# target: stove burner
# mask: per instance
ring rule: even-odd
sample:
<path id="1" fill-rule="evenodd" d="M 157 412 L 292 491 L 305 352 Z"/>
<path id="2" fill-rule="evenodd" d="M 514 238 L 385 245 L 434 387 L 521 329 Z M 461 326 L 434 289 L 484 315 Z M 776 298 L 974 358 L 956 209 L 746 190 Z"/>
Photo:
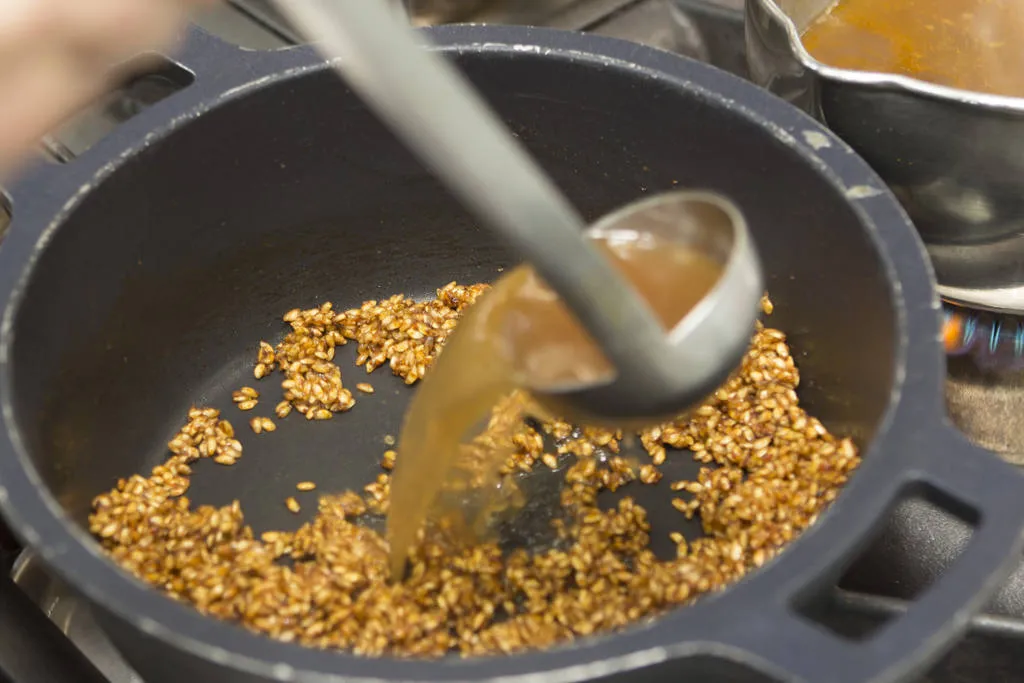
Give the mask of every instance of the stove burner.
<path id="1" fill-rule="evenodd" d="M 944 312 L 943 340 L 948 354 L 952 356 L 969 355 L 981 369 L 987 371 L 1011 371 L 1024 369 L 1024 319 L 1014 316 L 976 311 L 958 306 L 946 305 Z"/>

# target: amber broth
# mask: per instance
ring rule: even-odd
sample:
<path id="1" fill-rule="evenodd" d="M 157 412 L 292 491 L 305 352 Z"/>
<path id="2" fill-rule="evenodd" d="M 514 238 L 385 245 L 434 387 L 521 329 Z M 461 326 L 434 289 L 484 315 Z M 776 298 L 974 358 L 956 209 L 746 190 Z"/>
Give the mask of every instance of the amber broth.
<path id="1" fill-rule="evenodd" d="M 612 369 L 604 356 L 555 295 L 529 267 L 521 266 L 506 274 L 468 310 L 419 387 L 405 419 L 398 446 L 398 459 L 391 483 L 391 500 L 387 523 L 393 575 L 399 575 L 422 527 L 430 520 L 450 520 L 462 513 L 463 496 L 443 494 L 473 488 L 500 497 L 499 470 L 508 454 L 497 447 L 482 467 L 466 468 L 460 461 L 461 447 L 487 417 L 494 405 L 518 388 L 551 386 L 563 383 L 587 384 L 608 378 Z M 596 243 L 644 297 L 668 330 L 681 320 L 708 292 L 721 274 L 721 265 L 683 245 L 663 239 L 637 239 L 634 233 L 603 238 Z M 473 535 L 481 530 L 470 524 Z"/>
<path id="2" fill-rule="evenodd" d="M 906 75 L 937 84 L 996 95 L 1024 97 L 1024 53 L 1018 41 L 1024 38 L 1024 3 L 1020 0 L 840 0 L 838 4 L 811 25 L 803 36 L 803 45 L 813 57 L 824 64 L 840 68 Z"/>

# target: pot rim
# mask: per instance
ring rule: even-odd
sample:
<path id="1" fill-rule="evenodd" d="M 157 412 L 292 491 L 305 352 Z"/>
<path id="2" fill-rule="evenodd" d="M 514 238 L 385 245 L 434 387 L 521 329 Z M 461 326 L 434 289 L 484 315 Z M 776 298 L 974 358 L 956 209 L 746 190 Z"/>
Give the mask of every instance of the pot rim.
<path id="1" fill-rule="evenodd" d="M 1016 97 L 990 94 L 935 84 L 908 76 L 883 72 L 865 71 L 833 67 L 818 61 L 805 48 L 800 37 L 800 32 L 792 18 L 773 0 L 746 0 L 747 5 L 756 3 L 784 28 L 790 48 L 802 66 L 823 78 L 840 83 L 891 90 L 917 95 L 958 105 L 978 107 L 995 112 L 1024 114 L 1024 97 Z"/>
<path id="2" fill-rule="evenodd" d="M 14 223 L 0 252 L 0 292 L 5 306 L 0 334 L 0 403 L 6 428 L 0 436 L 0 508 L 15 530 L 63 579 L 104 610 L 151 637 L 202 660 L 278 680 L 378 683 L 386 680 L 453 681 L 487 679 L 509 683 L 561 683 L 601 677 L 692 655 L 715 655 L 763 668 L 765 660 L 729 644 L 728 634 L 738 628 L 737 615 L 749 622 L 786 609 L 812 577 L 827 576 L 854 554 L 910 478 L 918 470 L 927 470 L 930 454 L 920 445 L 920 429 L 930 428 L 959 444 L 942 419 L 938 300 L 925 250 L 905 213 L 877 175 L 835 135 L 803 113 L 750 83 L 698 62 L 622 40 L 558 30 L 523 27 L 462 25 L 428 29 L 436 50 L 465 54 L 528 54 L 588 64 L 594 68 L 632 73 L 710 101 L 747 119 L 819 169 L 826 181 L 846 196 L 878 254 L 879 265 L 889 281 L 895 315 L 894 386 L 873 440 L 863 448 L 864 462 L 831 508 L 772 562 L 722 592 L 617 633 L 588 638 L 548 651 L 533 651 L 506 657 L 432 661 L 362 658 L 279 642 L 207 616 L 172 600 L 115 566 L 85 529 L 69 519 L 33 466 L 13 415 L 10 358 L 14 320 L 36 260 L 76 206 L 107 177 L 199 115 L 257 89 L 327 69 L 329 65 L 306 46 L 265 53 L 246 51 L 247 61 L 233 69 L 223 60 L 241 51 L 221 47 L 216 56 L 217 73 L 137 115 L 64 169 L 38 167 L 10 189 L 15 199 Z M 934 638 L 922 647 L 938 648 Z M 953 445 L 972 454 L 978 449 Z"/>

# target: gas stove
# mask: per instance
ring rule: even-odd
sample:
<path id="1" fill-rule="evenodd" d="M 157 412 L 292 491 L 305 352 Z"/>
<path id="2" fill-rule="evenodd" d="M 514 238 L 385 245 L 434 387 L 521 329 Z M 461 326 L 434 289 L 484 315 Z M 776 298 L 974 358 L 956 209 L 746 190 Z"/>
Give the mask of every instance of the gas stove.
<path id="1" fill-rule="evenodd" d="M 461 21 L 528 24 L 587 31 L 631 40 L 707 62 L 745 78 L 742 0 L 487 0 L 407 0 L 415 24 Z M 10 604 L 0 600 L 0 683 L 144 682 L 121 658 L 93 619 L 88 605 L 49 575 L 31 552 L 21 552 L 0 524 L 0 558 L 22 590 Z M 865 569 L 851 571 L 837 592 L 827 619 L 839 630 L 860 633 L 900 613 L 911 598 L 934 579 L 935 567 L 947 565 L 954 558 L 942 556 L 967 532 L 924 511 L 908 510 L 857 563 Z M 947 403 L 951 419 L 974 441 L 1024 466 L 1024 372 L 981 371 L 969 356 L 951 359 L 947 384 Z M 1024 566 L 1020 567 L 972 625 L 970 633 L 919 683 L 969 683 L 993 681 L 1024 681 Z M 47 153 L 65 161 L 80 154 L 119 123 L 180 86 L 182 74 L 169 65 L 128 82 L 115 93 L 89 107 L 46 140 Z M 266 0 L 234 0 L 206 11 L 197 21 L 202 28 L 231 42 L 253 49 L 275 49 L 297 43 L 300 38 Z M 43 634 L 37 624 L 29 629 L 15 617 L 25 609 L 40 610 L 48 616 L 54 633 Z M 41 645 L 58 632 L 69 646 L 58 651 Z"/>

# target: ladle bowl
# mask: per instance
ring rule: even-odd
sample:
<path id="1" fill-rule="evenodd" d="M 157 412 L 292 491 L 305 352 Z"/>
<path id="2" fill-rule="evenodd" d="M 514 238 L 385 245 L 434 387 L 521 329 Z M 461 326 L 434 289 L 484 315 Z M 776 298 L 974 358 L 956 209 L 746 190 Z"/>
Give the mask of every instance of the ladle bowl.
<path id="1" fill-rule="evenodd" d="M 592 239 L 631 232 L 637 240 L 652 239 L 679 244 L 723 266 L 718 280 L 698 304 L 666 334 L 653 378 L 622 372 L 597 385 L 530 388 L 535 398 L 550 411 L 579 423 L 642 426 L 673 418 L 694 408 L 736 369 L 749 345 L 764 288 L 762 268 L 744 217 L 736 205 L 722 194 L 708 191 L 679 190 L 666 192 L 635 201 L 602 217 L 586 231 Z"/>

